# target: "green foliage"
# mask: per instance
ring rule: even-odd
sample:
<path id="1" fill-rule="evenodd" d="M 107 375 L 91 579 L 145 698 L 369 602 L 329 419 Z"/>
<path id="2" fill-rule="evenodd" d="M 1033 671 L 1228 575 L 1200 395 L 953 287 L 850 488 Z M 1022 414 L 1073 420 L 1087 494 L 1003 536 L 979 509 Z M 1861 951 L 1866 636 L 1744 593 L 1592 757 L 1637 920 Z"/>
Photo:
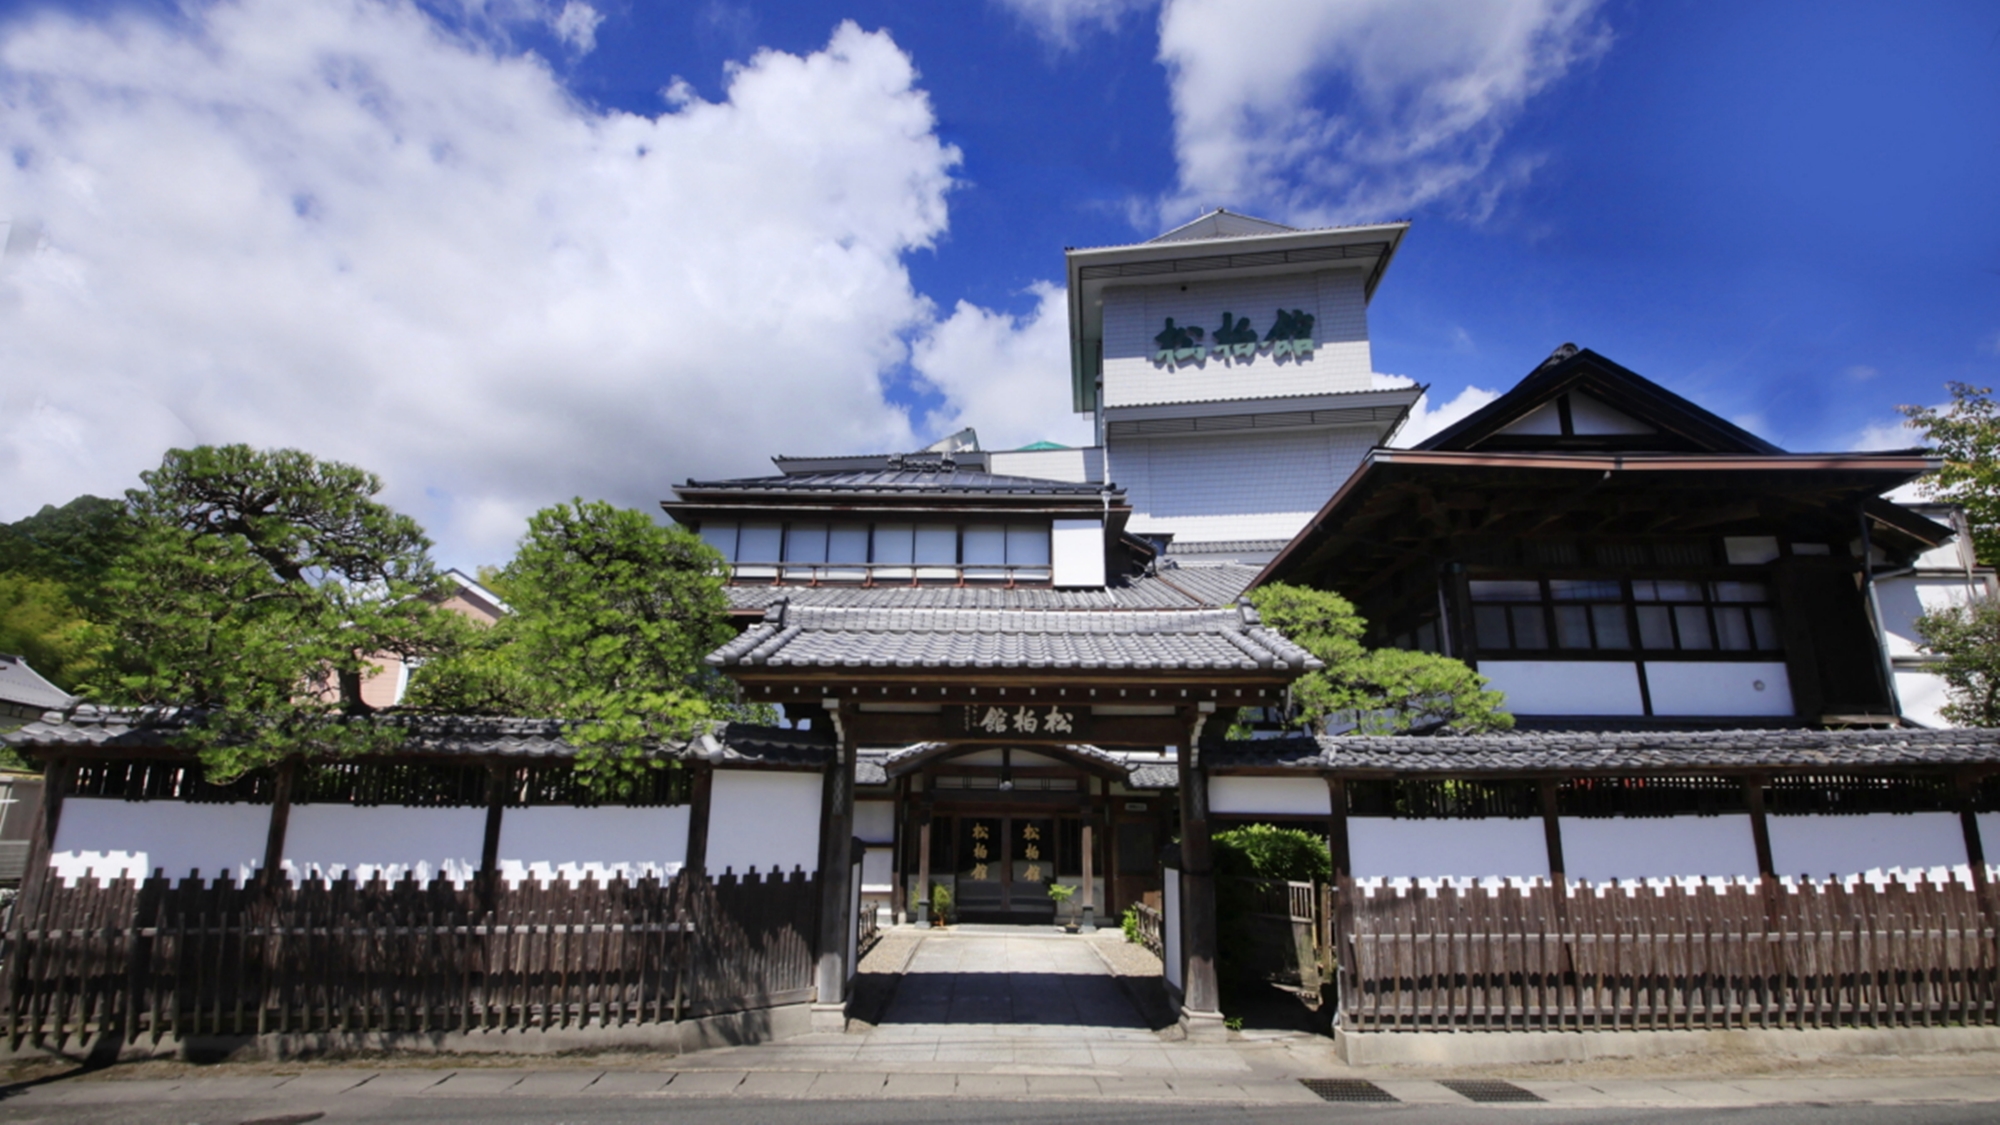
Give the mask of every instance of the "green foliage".
<path id="1" fill-rule="evenodd" d="M 1914 623 L 1925 651 L 1945 658 L 1930 667 L 1945 679 L 1950 700 L 1940 711 L 1950 723 L 1974 727 L 2000 727 L 2000 601 L 1984 596 L 1965 607 L 1947 607 L 1921 615 Z"/>
<path id="2" fill-rule="evenodd" d="M 1390 734 L 1418 730 L 1472 733 L 1511 728 L 1514 718 L 1504 710 L 1503 694 L 1484 688 L 1487 681 L 1460 661 L 1434 654 L 1394 649 L 1369 650 L 1360 642 L 1368 627 L 1351 603 L 1336 593 L 1274 583 L 1254 589 L 1249 596 L 1264 622 L 1319 658 L 1327 667 L 1302 677 L 1292 685 L 1292 704 L 1313 734 L 1325 734 L 1331 719 L 1349 719 L 1355 733 Z"/>
<path id="3" fill-rule="evenodd" d="M 942 884 L 933 884 L 930 895 L 931 915 L 935 920 L 944 921 L 949 919 L 953 906 L 954 898 L 951 890 Z"/>
<path id="4" fill-rule="evenodd" d="M 87 694 L 108 653 L 107 631 L 86 617 L 60 582 L 23 573 L 0 572 L 0 651 L 21 656 L 36 671 L 67 692 Z"/>
<path id="5" fill-rule="evenodd" d="M 720 555 L 683 528 L 661 526 L 642 512 L 579 499 L 536 512 L 515 559 L 505 568 L 502 584 L 515 615 L 509 631 L 514 655 L 539 681 L 556 716 L 576 721 L 571 736 L 579 748 L 578 766 L 600 786 L 617 786 L 652 767 L 644 745 L 686 738 L 711 719 L 726 716 L 729 685 L 705 665 L 704 656 L 729 638 Z"/>
<path id="6" fill-rule="evenodd" d="M 1141 941 L 1140 925 L 1138 911 L 1136 906 L 1127 906 L 1121 917 L 1120 928 L 1127 942 L 1137 944 Z"/>
<path id="7" fill-rule="evenodd" d="M 80 610 L 91 614 L 100 607 L 104 579 L 133 544 L 139 530 L 123 502 L 86 495 L 59 507 L 45 505 L 38 513 L 0 528 L 0 570 L 58 583 Z"/>
<path id="8" fill-rule="evenodd" d="M 1922 483 L 1927 495 L 1963 506 L 1970 524 L 1977 556 L 1985 564 L 2000 558 L 2000 413 L 1991 397 L 1991 388 L 1947 382 L 1952 401 L 1944 410 L 1914 405 L 1898 407 L 1911 426 L 1924 432 L 1931 448 L 1945 459 L 1941 469 Z"/>
<path id="9" fill-rule="evenodd" d="M 429 660 L 412 670 L 402 706 L 409 709 L 448 714 L 524 717 L 555 717 L 561 708 L 549 684 L 523 659 L 518 641 L 518 618 L 505 616 L 489 627 L 454 614 L 448 614 L 453 641 L 443 655 Z"/>
<path id="10" fill-rule="evenodd" d="M 394 731 L 354 720 L 367 712 L 359 692 L 376 653 L 419 659 L 446 652 L 455 635 L 432 599 L 437 585 L 425 538 L 417 523 L 374 500 L 382 482 L 363 470 L 293 450 L 262 451 L 237 445 L 169 451 L 158 469 L 140 474 L 145 487 L 127 492 L 134 538 L 106 575 L 106 611 L 123 663 L 116 690 L 132 703 L 203 708 L 208 718 L 184 737 L 218 780 L 300 753 L 343 755 L 385 749 L 397 740 Z"/>
<path id="11" fill-rule="evenodd" d="M 1331 862 L 1325 839 L 1297 828 L 1283 828 L 1267 824 L 1254 824 L 1214 834 L 1211 841 L 1213 861 L 1216 874 L 1222 877 L 1276 879 L 1301 882 L 1325 882 L 1332 878 Z"/>

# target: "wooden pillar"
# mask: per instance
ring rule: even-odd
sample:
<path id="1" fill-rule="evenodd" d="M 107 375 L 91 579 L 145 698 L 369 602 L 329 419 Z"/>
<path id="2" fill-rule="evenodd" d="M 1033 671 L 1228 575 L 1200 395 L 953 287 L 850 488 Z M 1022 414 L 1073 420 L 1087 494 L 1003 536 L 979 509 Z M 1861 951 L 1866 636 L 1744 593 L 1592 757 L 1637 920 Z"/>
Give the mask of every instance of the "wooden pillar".
<path id="1" fill-rule="evenodd" d="M 1104 802 L 1107 818 L 1105 847 L 1104 878 L 1106 886 L 1105 905 L 1107 918 L 1122 918 L 1125 903 L 1120 897 L 1118 883 L 1120 874 L 1118 854 L 1122 799 L 1112 793 L 1112 782 L 1107 779 L 1104 783 Z"/>
<path id="2" fill-rule="evenodd" d="M 297 757 L 288 757 L 277 766 L 263 862 L 260 878 L 267 888 L 276 888 L 283 877 L 282 868 L 289 818 L 300 762 Z"/>
<path id="3" fill-rule="evenodd" d="M 1759 774 L 1750 774 L 1743 779 L 1760 877 L 1767 880 L 1776 876 L 1769 834 L 1764 791 L 1766 776 Z"/>
<path id="4" fill-rule="evenodd" d="M 1328 825 L 1328 845 L 1333 875 L 1336 880 L 1351 876 L 1351 856 L 1348 828 L 1348 804 L 1346 778 L 1330 775 L 1326 780 L 1329 791 L 1330 811 Z"/>
<path id="5" fill-rule="evenodd" d="M 1539 781 L 1539 796 L 1551 883 L 1559 885 L 1565 880 L 1566 870 L 1560 827 L 1557 778 L 1544 778 Z"/>
<path id="6" fill-rule="evenodd" d="M 814 1030 L 844 1030 L 848 975 L 847 954 L 858 920 L 851 913 L 855 747 L 840 716 L 840 700 L 830 697 L 823 703 L 838 737 L 824 792 L 820 864 L 821 908 L 814 1020 Z"/>
<path id="7" fill-rule="evenodd" d="M 917 909 L 916 920 L 919 927 L 931 924 L 931 869 L 933 814 L 929 788 L 927 784 L 919 812 L 917 845 L 918 849 Z"/>
<path id="8" fill-rule="evenodd" d="M 480 864 L 477 881 L 482 907 L 490 911 L 495 907 L 501 878 L 499 869 L 502 822 L 513 774 L 512 768 L 497 760 L 488 762 L 486 789 L 487 804 Z"/>
<path id="9" fill-rule="evenodd" d="M 1095 786 L 1091 779 L 1086 779 L 1086 798 L 1084 802 L 1080 829 L 1081 845 L 1081 872 L 1082 884 L 1079 914 L 1081 933 L 1095 933 L 1095 908 L 1094 885 L 1095 872 L 1094 853 L 1094 824 L 1097 812 L 1095 794 L 1089 791 Z"/>
<path id="10" fill-rule="evenodd" d="M 714 766 L 706 761 L 688 764 L 691 771 L 689 825 L 684 864 L 688 874 L 706 876 L 706 851 L 710 835 Z"/>
<path id="11" fill-rule="evenodd" d="M 1974 888 L 1983 900 L 1987 881 L 1987 862 L 1976 811 L 1976 802 L 1979 779 L 1976 775 L 1962 774 L 1957 779 L 1959 793 L 1961 826 Z"/>
<path id="12" fill-rule="evenodd" d="M 19 899 L 12 915 L 14 929 L 32 928 L 35 913 L 41 909 L 41 901 L 49 876 L 62 808 L 68 791 L 74 783 L 77 767 L 74 759 L 58 755 L 48 760 L 45 766 L 42 797 L 31 834 Z"/>
<path id="13" fill-rule="evenodd" d="M 1182 878 L 1183 886 L 1182 903 L 1185 963 L 1182 1016 L 1192 1036 L 1200 1025 L 1208 1038 L 1222 1035 L 1216 963 L 1217 949 L 1217 921 L 1206 781 L 1197 744 L 1208 714 L 1189 714 L 1185 739 L 1179 749 Z"/>

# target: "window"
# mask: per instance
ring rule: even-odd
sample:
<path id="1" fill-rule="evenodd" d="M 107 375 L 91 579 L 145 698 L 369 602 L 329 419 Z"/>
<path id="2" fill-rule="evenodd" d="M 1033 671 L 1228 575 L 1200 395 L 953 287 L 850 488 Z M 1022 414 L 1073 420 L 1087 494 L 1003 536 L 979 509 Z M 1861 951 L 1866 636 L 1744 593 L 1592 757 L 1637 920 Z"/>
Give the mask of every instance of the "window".
<path id="1" fill-rule="evenodd" d="M 749 522 L 706 521 L 700 529 L 701 537 L 734 564 L 737 577 L 774 577 L 781 571 L 786 579 L 848 581 L 929 579 L 1044 582 L 1050 579 L 1051 534 L 1047 523 L 916 524 L 912 523 Z"/>
<path id="2" fill-rule="evenodd" d="M 1677 579 L 1549 579 L 1482 579 L 1469 582 L 1475 639 L 1480 650 L 1643 650 L 1697 652 L 1769 652 L 1782 650 L 1766 582 Z"/>

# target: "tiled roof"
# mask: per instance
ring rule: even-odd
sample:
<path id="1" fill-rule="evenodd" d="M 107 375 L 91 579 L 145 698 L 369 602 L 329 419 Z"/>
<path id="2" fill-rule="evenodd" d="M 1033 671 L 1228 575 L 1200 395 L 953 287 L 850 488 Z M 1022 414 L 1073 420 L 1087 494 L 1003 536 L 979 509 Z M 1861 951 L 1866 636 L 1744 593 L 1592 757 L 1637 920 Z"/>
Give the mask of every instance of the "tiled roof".
<path id="1" fill-rule="evenodd" d="M 38 674 L 22 657 L 0 653 L 0 705 L 13 705 L 18 707 L 48 709 L 68 707 L 74 698 Z"/>
<path id="2" fill-rule="evenodd" d="M 1179 773 L 1177 764 L 1165 763 L 1152 763 L 1133 767 L 1126 784 L 1129 789 L 1177 789 L 1179 785 Z"/>
<path id="3" fill-rule="evenodd" d="M 893 750 L 875 757 L 886 778 L 887 774 L 949 747 L 948 743 L 928 741 L 913 744 Z M 1123 757 L 1089 743 L 1060 744 L 1059 749 L 1073 757 L 1086 759 L 1122 772 L 1128 772 L 1134 767 Z M 1031 749 L 1036 753 L 1045 753 L 1059 748 L 1046 745 L 1037 745 Z"/>
<path id="4" fill-rule="evenodd" d="M 453 757 L 568 758 L 577 750 L 562 737 L 566 724 L 563 720 L 456 716 L 384 715 L 373 721 L 402 728 L 408 733 L 396 753 Z M 200 717 L 200 713 L 177 709 L 114 709 L 86 706 L 69 713 L 53 711 L 0 738 L 15 749 L 34 751 L 157 748 Z M 827 760 L 832 744 L 822 733 L 720 722 L 691 740 L 656 748 L 657 756 L 720 763 L 819 766 Z"/>
<path id="5" fill-rule="evenodd" d="M 893 585 L 869 586 L 733 585 L 725 589 L 733 610 L 761 610 L 785 600 L 795 607 L 840 608 L 992 610 L 1136 610 L 1228 607 L 1257 572 L 1257 567 L 1221 566 L 1170 570 L 1159 576 L 1132 577 L 1101 589 L 1066 590 L 1049 588 L 956 586 L 917 587 Z"/>
<path id="6" fill-rule="evenodd" d="M 767 609 L 765 619 L 707 657 L 711 664 L 734 667 L 1130 669 L 1157 670 L 1289 671 L 1321 667 L 1316 658 L 1262 625 L 1250 608 L 1140 612 L 838 608 L 776 604 Z"/>
<path id="7" fill-rule="evenodd" d="M 692 480 L 676 491 L 722 491 L 752 493 L 969 493 L 1098 497 L 1106 486 L 1088 482 L 1076 482 L 996 474 L 964 468 L 943 469 L 927 466 L 898 469 L 810 472 L 779 476 L 702 481 Z"/>
<path id="8" fill-rule="evenodd" d="M 1228 742 L 1202 750 L 1209 768 L 1295 768 L 1305 770 L 1386 770 L 1409 773 L 1462 772 L 1650 770 L 1686 768 L 1839 768 L 2000 764 L 2000 730 L 1979 729 L 1893 730 L 1761 730 L 1619 732 L 1600 733 L 1558 732 L 1429 737 L 1337 736 Z"/>

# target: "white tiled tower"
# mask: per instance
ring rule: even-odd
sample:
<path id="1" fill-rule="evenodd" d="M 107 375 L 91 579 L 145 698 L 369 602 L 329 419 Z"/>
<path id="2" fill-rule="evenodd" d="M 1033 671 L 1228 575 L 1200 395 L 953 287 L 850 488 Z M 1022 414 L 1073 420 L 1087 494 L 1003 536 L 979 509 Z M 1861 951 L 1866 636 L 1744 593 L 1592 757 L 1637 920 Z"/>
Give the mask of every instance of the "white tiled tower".
<path id="1" fill-rule="evenodd" d="M 1126 488 L 1133 507 L 1132 532 L 1172 540 L 1168 556 L 1183 562 L 1265 562 L 1336 491 L 1371 446 L 1386 440 L 1422 392 L 1416 387 L 1376 389 L 1367 328 L 1367 306 L 1408 224 L 1402 223 L 1303 231 L 1221 210 L 1142 244 L 1067 251 L 1074 408 L 1096 417 L 1106 477 Z"/>

